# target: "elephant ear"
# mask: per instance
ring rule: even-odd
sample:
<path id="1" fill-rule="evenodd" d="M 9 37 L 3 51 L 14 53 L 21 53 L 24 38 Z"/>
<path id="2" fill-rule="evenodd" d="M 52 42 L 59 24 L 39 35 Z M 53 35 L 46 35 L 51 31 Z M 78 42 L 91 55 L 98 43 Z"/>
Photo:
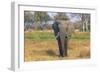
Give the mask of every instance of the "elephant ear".
<path id="1" fill-rule="evenodd" d="M 70 35 L 71 37 L 72 33 L 74 33 L 74 27 L 72 22 L 69 21 L 65 24 L 67 24 L 67 29 L 69 37 Z"/>

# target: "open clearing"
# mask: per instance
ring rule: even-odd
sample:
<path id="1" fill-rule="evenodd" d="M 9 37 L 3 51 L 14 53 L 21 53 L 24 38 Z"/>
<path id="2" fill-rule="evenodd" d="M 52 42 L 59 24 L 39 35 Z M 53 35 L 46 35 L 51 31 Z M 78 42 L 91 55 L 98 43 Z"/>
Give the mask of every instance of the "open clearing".
<path id="1" fill-rule="evenodd" d="M 64 58 L 57 56 L 59 55 L 59 51 L 57 42 L 54 35 L 53 31 L 49 30 L 37 31 L 32 30 L 34 31 L 27 32 L 23 33 L 25 34 L 24 40 L 25 38 L 24 45 L 24 60 L 27 61 L 38 61 L 53 60 L 60 60 L 67 59 L 65 60 L 70 59 L 85 59 L 83 58 L 87 59 L 90 58 L 90 33 L 88 32 L 77 32 L 73 33 L 71 38 L 69 42 L 68 55 L 67 57 L 62 57 Z"/>

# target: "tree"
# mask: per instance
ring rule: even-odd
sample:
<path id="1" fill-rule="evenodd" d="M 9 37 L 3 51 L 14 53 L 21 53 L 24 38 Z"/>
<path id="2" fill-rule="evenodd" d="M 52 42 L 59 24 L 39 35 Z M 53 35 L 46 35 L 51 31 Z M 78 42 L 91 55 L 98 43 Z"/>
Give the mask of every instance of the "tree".
<path id="1" fill-rule="evenodd" d="M 39 25 L 39 29 L 43 30 L 44 29 L 44 25 L 46 25 L 48 20 L 52 19 L 51 18 L 48 14 L 47 12 L 35 11 L 34 14 L 34 22 Z"/>
<path id="2" fill-rule="evenodd" d="M 32 24 L 33 24 L 34 20 L 33 15 L 34 17 L 34 12 L 30 11 L 24 11 L 24 30 L 26 30 L 30 29 Z"/>
<path id="3" fill-rule="evenodd" d="M 80 30 L 84 32 L 86 32 L 90 31 L 90 14 L 82 13 L 73 13 L 72 12 L 71 17 L 76 17 L 76 16 L 80 18 L 81 23 L 81 27 Z"/>
<path id="4" fill-rule="evenodd" d="M 81 19 L 82 23 L 82 31 L 84 31 L 89 32 L 90 30 L 90 14 L 82 14 L 82 21 Z"/>
<path id="5" fill-rule="evenodd" d="M 36 11 L 34 14 L 34 20 L 35 22 L 39 22 L 41 25 L 43 21 L 44 22 L 46 23 L 50 18 L 50 17 L 47 13 L 47 12 Z"/>
<path id="6" fill-rule="evenodd" d="M 33 12 L 27 11 L 25 11 L 24 14 L 24 22 L 34 22 L 33 16 L 34 16 Z"/>

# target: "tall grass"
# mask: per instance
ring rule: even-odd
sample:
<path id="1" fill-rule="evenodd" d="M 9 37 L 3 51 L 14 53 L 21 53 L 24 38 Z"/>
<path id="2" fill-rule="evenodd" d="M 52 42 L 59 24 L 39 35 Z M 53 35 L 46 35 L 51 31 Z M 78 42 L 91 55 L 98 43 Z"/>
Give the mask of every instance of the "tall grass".
<path id="1" fill-rule="evenodd" d="M 25 41 L 24 50 L 25 48 L 24 55 L 24 60 L 27 61 L 36 61 L 51 60 L 70 59 L 77 59 L 86 58 L 90 58 L 90 33 L 88 32 L 77 32 L 73 33 L 70 39 L 69 44 L 68 53 L 68 57 L 61 58 L 57 55 L 59 55 L 59 52 L 58 45 L 53 32 L 52 30 L 44 30 L 42 31 L 38 30 L 34 30 L 32 31 L 27 32 L 23 33 L 26 35 L 24 37 Z"/>
<path id="2" fill-rule="evenodd" d="M 41 31 L 37 30 L 39 31 L 26 32 L 25 35 L 25 39 L 37 41 L 42 41 L 55 40 L 55 37 L 53 32 L 43 31 Z M 73 39 L 78 40 L 89 40 L 90 38 L 90 33 L 84 32 L 83 33 L 81 32 L 82 33 L 78 32 L 73 34 L 72 33 L 71 39 L 75 40 Z"/>

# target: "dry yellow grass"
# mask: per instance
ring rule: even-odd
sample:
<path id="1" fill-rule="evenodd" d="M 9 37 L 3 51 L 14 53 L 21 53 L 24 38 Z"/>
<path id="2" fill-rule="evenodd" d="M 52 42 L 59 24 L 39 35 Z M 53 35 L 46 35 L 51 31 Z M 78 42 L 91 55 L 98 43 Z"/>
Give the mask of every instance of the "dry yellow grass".
<path id="1" fill-rule="evenodd" d="M 90 58 L 90 41 L 88 40 L 84 40 L 86 41 L 82 40 L 84 41 L 70 40 L 69 43 L 68 56 L 63 58 L 59 57 L 58 54 L 59 56 L 59 51 L 57 41 L 56 40 L 54 41 L 55 40 L 47 41 L 34 41 L 25 39 L 25 49 L 24 53 L 25 59 L 23 60 L 28 61 L 37 61 L 52 60 L 57 60 L 61 59 L 59 60 L 66 59 L 79 59 L 86 58 Z"/>

